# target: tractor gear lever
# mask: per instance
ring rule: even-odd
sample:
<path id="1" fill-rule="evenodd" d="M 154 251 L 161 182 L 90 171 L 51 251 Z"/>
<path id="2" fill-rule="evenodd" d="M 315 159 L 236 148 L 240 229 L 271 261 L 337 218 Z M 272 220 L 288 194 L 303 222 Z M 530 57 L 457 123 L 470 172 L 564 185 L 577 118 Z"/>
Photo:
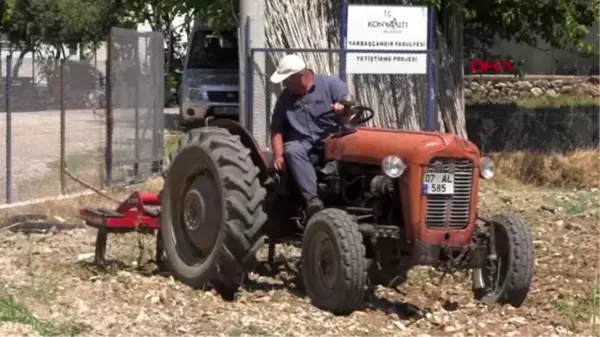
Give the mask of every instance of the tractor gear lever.
<path id="1" fill-rule="evenodd" d="M 356 101 L 353 95 L 349 94 L 344 96 L 337 102 L 345 106 L 352 106 L 356 105 Z"/>
<path id="2" fill-rule="evenodd" d="M 343 116 L 348 116 L 352 114 L 353 112 L 353 108 L 356 104 L 356 101 L 354 96 L 350 94 L 344 96 L 337 102 L 344 106 L 344 111 Z"/>
<path id="3" fill-rule="evenodd" d="M 355 112 L 353 108 L 356 106 L 356 101 L 354 95 L 349 94 L 342 97 L 337 103 L 344 105 L 344 110 L 341 116 L 347 117 L 351 116 Z M 348 122 L 344 122 L 340 127 L 340 135 L 345 135 L 353 133 L 357 130 L 350 124 Z"/>

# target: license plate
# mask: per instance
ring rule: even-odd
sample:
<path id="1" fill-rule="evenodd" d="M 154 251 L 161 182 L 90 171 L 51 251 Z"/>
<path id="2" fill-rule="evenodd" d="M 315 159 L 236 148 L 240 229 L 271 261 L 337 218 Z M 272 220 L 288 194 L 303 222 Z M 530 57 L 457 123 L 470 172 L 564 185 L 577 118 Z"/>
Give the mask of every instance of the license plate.
<path id="1" fill-rule="evenodd" d="M 239 114 L 239 107 L 213 107 L 215 116 L 238 116 Z"/>
<path id="2" fill-rule="evenodd" d="M 448 195 L 454 193 L 454 174 L 450 173 L 431 173 L 429 172 L 424 174 L 423 181 L 422 190 L 423 194 L 434 195 Z"/>

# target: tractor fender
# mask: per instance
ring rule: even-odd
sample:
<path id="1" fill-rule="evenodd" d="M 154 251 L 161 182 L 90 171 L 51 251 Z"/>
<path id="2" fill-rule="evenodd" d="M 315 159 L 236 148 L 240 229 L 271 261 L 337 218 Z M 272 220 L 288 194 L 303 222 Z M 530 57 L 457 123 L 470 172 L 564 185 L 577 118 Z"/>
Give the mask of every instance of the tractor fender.
<path id="1" fill-rule="evenodd" d="M 235 120 L 224 118 L 220 118 L 218 119 L 210 119 L 207 124 L 207 126 L 223 128 L 229 131 L 233 135 L 239 136 L 242 144 L 251 151 L 250 155 L 253 162 L 260 170 L 262 175 L 265 176 L 269 167 L 268 161 L 264 152 L 246 128 L 245 128 Z"/>

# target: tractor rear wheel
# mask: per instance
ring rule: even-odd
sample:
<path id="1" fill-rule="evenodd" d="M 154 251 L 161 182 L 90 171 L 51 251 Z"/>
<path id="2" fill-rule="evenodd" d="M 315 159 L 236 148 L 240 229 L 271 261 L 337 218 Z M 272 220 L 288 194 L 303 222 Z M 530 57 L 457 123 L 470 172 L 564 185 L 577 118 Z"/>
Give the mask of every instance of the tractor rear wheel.
<path id="1" fill-rule="evenodd" d="M 327 310 L 335 314 L 349 314 L 357 308 L 364 297 L 367 278 L 367 261 L 365 256 L 366 252 L 362 237 L 357 224 L 348 213 L 342 210 L 330 208 L 320 211 L 311 217 L 304 232 L 302 248 L 302 271 L 305 289 L 313 304 L 320 309 Z"/>
<path id="2" fill-rule="evenodd" d="M 490 303 L 508 304 L 516 308 L 520 307 L 527 297 L 531 284 L 534 264 L 532 236 L 530 230 L 521 217 L 508 213 L 502 213 L 492 217 L 489 229 L 494 231 L 495 248 L 497 257 L 495 260 L 489 260 L 485 267 L 480 269 L 473 269 L 472 274 L 474 284 L 482 284 L 483 288 L 474 289 L 474 295 L 477 300 Z"/>
<path id="3" fill-rule="evenodd" d="M 166 264 L 177 279 L 190 286 L 197 288 L 210 282 L 221 295 L 231 296 L 241 284 L 245 272 L 256 264 L 256 252 L 264 243 L 266 238 L 264 226 L 268 217 L 263 209 L 263 200 L 266 194 L 258 179 L 259 171 L 250 158 L 250 150 L 244 147 L 238 137 L 221 128 L 206 127 L 192 130 L 180 139 L 178 149 L 173 156 L 166 174 L 161 199 L 161 225 L 163 244 L 166 254 Z"/>

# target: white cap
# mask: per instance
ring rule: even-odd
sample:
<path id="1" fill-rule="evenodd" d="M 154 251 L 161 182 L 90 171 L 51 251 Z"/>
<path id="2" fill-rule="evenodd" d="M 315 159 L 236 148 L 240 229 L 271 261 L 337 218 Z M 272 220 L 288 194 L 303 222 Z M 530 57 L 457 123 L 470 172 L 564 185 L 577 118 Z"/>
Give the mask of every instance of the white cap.
<path id="1" fill-rule="evenodd" d="M 271 82 L 275 83 L 279 83 L 281 82 L 290 76 L 299 72 L 306 69 L 306 64 L 299 56 L 294 54 L 290 54 L 283 57 L 280 61 L 277 68 L 276 72 L 273 73 L 271 77 Z"/>

